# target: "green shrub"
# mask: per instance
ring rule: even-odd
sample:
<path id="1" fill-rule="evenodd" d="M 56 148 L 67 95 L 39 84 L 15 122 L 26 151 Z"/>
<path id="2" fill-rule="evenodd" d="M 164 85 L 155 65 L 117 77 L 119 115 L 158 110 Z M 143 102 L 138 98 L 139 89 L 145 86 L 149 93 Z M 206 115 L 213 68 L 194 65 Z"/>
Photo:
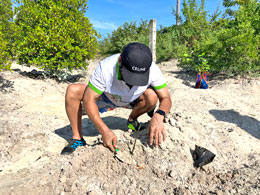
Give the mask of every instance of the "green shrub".
<path id="1" fill-rule="evenodd" d="M 260 15 L 259 8 L 259 3 L 255 0 L 247 0 L 249 1 L 234 2 L 239 5 L 238 10 L 234 10 L 232 18 L 226 19 L 222 18 L 212 23 L 208 23 L 207 27 L 201 28 L 201 32 L 196 31 L 197 25 L 194 31 L 193 25 L 181 27 L 182 33 L 186 36 L 185 41 L 189 51 L 180 55 L 180 62 L 179 66 L 188 69 L 196 70 L 201 63 L 199 62 L 198 57 L 200 54 L 204 53 L 203 59 L 205 59 L 210 68 L 209 71 L 216 72 L 224 71 L 230 75 L 245 74 L 259 71 L 259 49 L 260 45 L 259 30 L 259 19 Z M 192 35 L 187 36 L 189 30 Z M 188 38 L 189 37 L 193 37 L 192 41 Z"/>
<path id="2" fill-rule="evenodd" d="M 3 70 L 10 70 L 11 61 L 10 60 L 11 57 L 8 51 L 7 47 L 8 43 L 4 38 L 3 34 L 0 30 L 0 71 Z M 0 29 L 1 31 L 1 26 Z"/>
<path id="3" fill-rule="evenodd" d="M 174 38 L 172 34 L 172 31 L 168 31 L 170 32 L 161 32 L 163 33 L 158 32 L 157 35 L 156 53 L 157 61 L 162 61 L 167 60 L 171 58 L 173 58 L 177 56 L 174 45 Z"/>
<path id="4" fill-rule="evenodd" d="M 208 73 L 210 69 L 210 64 L 209 66 L 208 61 L 205 57 L 205 53 L 200 54 L 198 55 L 194 53 L 190 54 L 192 55 L 186 54 L 185 53 L 181 59 L 180 57 L 182 65 L 188 65 L 192 67 L 192 70 L 194 70 L 201 75 L 203 73 Z"/>
<path id="5" fill-rule="evenodd" d="M 251 0 L 245 4 L 241 4 L 238 10 L 234 13 L 234 18 L 229 21 L 226 21 L 226 24 L 216 33 L 216 37 L 215 41 L 208 45 L 207 51 L 211 57 L 209 61 L 214 71 L 224 71 L 228 72 L 232 74 L 246 74 L 252 72 L 259 71 L 260 69 L 259 65 L 260 55 L 259 51 L 260 45 L 259 24 L 260 18 L 259 3 L 255 0 Z"/>
<path id="6" fill-rule="evenodd" d="M 61 0 L 38 0 L 36 1 L 26 0 L 17 1 L 21 4 L 16 10 L 17 15 L 15 21 L 18 28 L 17 37 L 18 57 L 19 63 L 29 66 L 34 65 L 42 69 L 47 70 L 53 73 L 65 70 L 82 69 L 87 67 L 86 59 L 91 59 L 95 57 L 97 49 L 97 38 L 99 36 L 90 23 L 87 17 L 83 17 L 87 7 L 87 0 L 69 0 L 65 1 Z"/>
<path id="7" fill-rule="evenodd" d="M 207 13 L 204 9 L 204 5 L 205 1 L 202 0 L 199 5 L 196 0 L 187 0 L 189 1 L 184 0 L 182 12 L 183 12 L 184 22 L 177 28 L 178 32 L 178 38 L 177 42 L 185 48 L 181 50 L 178 53 L 179 62 L 178 66 L 189 70 L 193 70 L 199 72 L 205 68 L 205 62 L 207 62 L 207 72 L 210 66 L 208 63 L 208 52 L 205 46 L 213 40 L 214 40 L 214 32 L 213 28 L 218 28 L 213 24 L 216 20 L 216 15 L 212 16 L 212 22 L 208 21 L 207 17 Z"/>
<path id="8" fill-rule="evenodd" d="M 126 22 L 121 26 L 120 26 L 115 30 L 106 38 L 100 42 L 100 48 L 101 54 L 105 55 L 119 53 L 122 51 L 123 47 L 132 42 L 138 42 L 143 43 L 147 45 L 149 44 L 149 25 L 147 21 L 142 19 L 138 26 L 135 21 L 131 21 L 130 23 Z"/>
<path id="9" fill-rule="evenodd" d="M 13 41 L 12 37 L 13 33 L 13 26 L 12 19 L 13 17 L 12 4 L 11 0 L 1 0 L 0 5 L 0 71 L 4 69 L 6 69 L 10 70 L 10 66 L 11 62 L 10 61 L 12 57 L 13 49 Z"/>
<path id="10" fill-rule="evenodd" d="M 167 27 L 163 28 L 157 32 L 157 38 L 156 51 L 157 61 L 161 61 L 168 60 L 173 58 L 177 58 L 179 55 L 187 52 L 187 49 L 185 45 L 184 44 L 180 44 L 179 38 L 180 36 L 178 28 L 179 27 L 173 26 L 169 27 Z"/>

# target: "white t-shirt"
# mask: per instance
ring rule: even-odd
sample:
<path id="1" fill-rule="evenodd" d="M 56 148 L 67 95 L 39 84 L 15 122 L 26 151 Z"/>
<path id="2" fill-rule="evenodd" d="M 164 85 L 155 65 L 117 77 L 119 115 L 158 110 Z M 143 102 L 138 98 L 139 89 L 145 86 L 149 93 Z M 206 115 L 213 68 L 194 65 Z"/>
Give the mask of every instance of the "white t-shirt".
<path id="1" fill-rule="evenodd" d="M 167 86 L 165 79 L 161 71 L 157 65 L 153 62 L 150 68 L 149 79 L 147 86 L 134 86 L 130 89 L 122 79 L 121 72 L 120 74 L 119 67 L 118 59 L 121 54 L 115 54 L 101 61 L 97 67 L 92 74 L 89 81 L 88 86 L 97 93 L 101 95 L 103 93 L 108 97 L 111 102 L 118 106 L 125 106 L 132 102 L 144 93 L 144 92 L 150 85 L 156 90 L 161 89 Z"/>

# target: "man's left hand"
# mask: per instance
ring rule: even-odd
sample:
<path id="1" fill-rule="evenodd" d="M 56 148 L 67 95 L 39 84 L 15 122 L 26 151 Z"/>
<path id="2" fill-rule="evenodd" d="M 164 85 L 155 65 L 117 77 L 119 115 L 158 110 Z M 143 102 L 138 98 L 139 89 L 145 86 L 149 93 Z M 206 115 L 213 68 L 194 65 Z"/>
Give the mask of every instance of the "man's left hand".
<path id="1" fill-rule="evenodd" d="M 160 143 L 161 145 L 162 139 L 162 135 L 163 137 L 163 141 L 165 141 L 166 136 L 165 129 L 163 121 L 165 117 L 159 114 L 155 113 L 150 122 L 149 127 L 150 145 L 152 145 L 155 140 L 155 145 L 157 148 Z"/>

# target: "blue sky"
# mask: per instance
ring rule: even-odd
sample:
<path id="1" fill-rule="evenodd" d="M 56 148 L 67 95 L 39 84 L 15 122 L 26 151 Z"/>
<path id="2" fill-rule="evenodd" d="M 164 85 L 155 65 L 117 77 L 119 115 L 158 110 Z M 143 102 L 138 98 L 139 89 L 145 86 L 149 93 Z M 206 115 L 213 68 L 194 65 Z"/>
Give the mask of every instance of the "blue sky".
<path id="1" fill-rule="evenodd" d="M 141 19 L 145 20 L 156 19 L 157 27 L 158 28 L 161 26 L 166 27 L 175 24 L 175 18 L 172 13 L 172 7 L 176 8 L 176 0 L 88 0 L 88 8 L 85 14 L 85 16 L 89 18 L 94 27 L 103 37 L 107 36 L 107 33 L 110 33 L 118 27 L 122 25 L 126 22 L 137 21 L 137 25 Z M 220 5 L 220 10 L 224 10 L 222 4 L 223 0 L 205 0 L 205 10 L 212 14 Z"/>

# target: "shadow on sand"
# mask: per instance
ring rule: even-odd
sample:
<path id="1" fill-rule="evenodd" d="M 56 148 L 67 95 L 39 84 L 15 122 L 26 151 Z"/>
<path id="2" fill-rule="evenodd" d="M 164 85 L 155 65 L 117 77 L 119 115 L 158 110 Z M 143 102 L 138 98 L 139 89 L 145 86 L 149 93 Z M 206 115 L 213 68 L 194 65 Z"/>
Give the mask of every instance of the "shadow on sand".
<path id="1" fill-rule="evenodd" d="M 198 75 L 194 72 L 187 71 L 183 70 L 180 70 L 176 71 L 166 71 L 171 74 L 176 75 L 175 77 L 179 79 L 181 79 L 183 84 L 189 87 L 193 87 L 194 88 L 196 80 L 196 75 Z"/>
<path id="2" fill-rule="evenodd" d="M 128 131 L 127 122 L 127 120 L 123 118 L 112 116 L 108 116 L 106 117 L 102 117 L 102 119 L 109 129 L 113 130 L 117 130 Z M 149 143 L 148 122 L 144 123 L 141 123 L 142 127 L 142 129 L 139 133 L 135 132 L 133 132 L 130 136 L 139 140 L 144 146 L 152 148 L 155 146 L 149 146 L 149 144 Z M 91 121 L 90 119 L 86 118 L 82 120 L 82 132 L 83 136 L 89 137 L 93 137 L 98 136 L 99 132 Z M 57 129 L 53 132 L 58 135 L 64 139 L 68 141 L 72 139 L 72 130 L 69 124 L 67 126 Z"/>
<path id="3" fill-rule="evenodd" d="M 10 81 L 5 79 L 0 75 L 0 91 L 6 93 L 14 91 L 14 81 Z"/>
<path id="4" fill-rule="evenodd" d="M 42 80 L 47 78 L 51 78 L 56 80 L 58 82 L 78 82 L 80 79 L 86 77 L 82 74 L 71 74 L 67 72 L 64 72 L 60 71 L 60 74 L 63 75 L 64 78 L 58 79 L 58 77 L 53 75 L 55 73 L 47 73 L 49 72 L 34 69 L 30 71 L 21 71 L 18 67 L 17 69 L 13 69 L 13 71 L 17 72 L 21 75 L 25 77 L 28 77 L 32 79 L 38 79 Z"/>
<path id="5" fill-rule="evenodd" d="M 194 89 L 197 78 L 197 74 L 195 71 L 180 69 L 181 70 L 173 71 L 167 71 L 167 73 L 174 75 L 175 75 L 176 78 L 181 79 L 183 84 Z M 235 78 L 235 76 L 231 76 L 227 74 L 223 73 L 214 73 L 210 74 L 207 74 L 207 81 L 209 85 L 209 89 L 210 88 L 216 85 L 217 85 L 221 82 L 227 79 L 231 78 Z"/>
<path id="6" fill-rule="evenodd" d="M 121 129 L 123 131 L 127 131 L 127 123 L 126 119 L 120 117 L 108 116 L 106 117 L 102 117 L 102 119 L 109 129 L 113 130 L 117 129 Z M 88 136 L 93 137 L 98 135 L 99 133 L 98 131 L 90 119 L 86 118 L 82 120 L 82 132 L 83 136 Z M 54 131 L 55 133 L 56 134 L 67 140 L 67 141 L 72 139 L 72 130 L 69 124 L 66 126 L 61 128 Z"/>
<path id="7" fill-rule="evenodd" d="M 226 122 L 233 123 L 253 136 L 258 139 L 260 139 L 260 122 L 254 118 L 249 116 L 244 115 L 240 115 L 240 113 L 236 111 L 232 110 L 216 110 L 214 109 L 209 111 L 217 120 Z"/>

